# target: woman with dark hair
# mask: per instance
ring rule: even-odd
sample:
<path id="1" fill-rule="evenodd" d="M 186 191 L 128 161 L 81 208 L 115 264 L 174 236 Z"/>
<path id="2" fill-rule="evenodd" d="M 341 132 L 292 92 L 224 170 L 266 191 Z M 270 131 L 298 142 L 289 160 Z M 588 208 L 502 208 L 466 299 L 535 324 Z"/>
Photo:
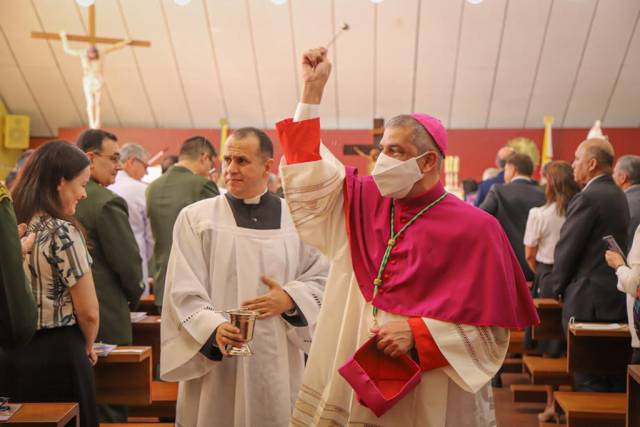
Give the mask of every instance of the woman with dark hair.
<path id="1" fill-rule="evenodd" d="M 532 292 L 534 297 L 555 298 L 550 279 L 553 264 L 555 247 L 559 239 L 560 231 L 565 220 L 566 213 L 570 200 L 579 192 L 579 188 L 574 179 L 572 167 L 569 163 L 562 161 L 554 161 L 547 164 L 543 171 L 547 184 L 545 190 L 546 202 L 544 206 L 532 208 L 529 213 L 524 237 L 525 255 L 528 264 L 535 273 Z M 559 340 L 551 340 L 547 341 L 538 341 L 536 348 L 551 357 L 561 357 L 564 349 L 563 342 Z M 555 416 L 552 386 L 548 386 L 547 395 L 547 406 L 544 412 L 539 415 L 539 421 L 547 421 Z"/>
<path id="2" fill-rule="evenodd" d="M 0 350 L 0 394 L 10 396 L 13 401 L 39 402 L 70 401 L 79 403 L 81 426 L 98 426 L 93 368 L 98 358 L 92 348 L 98 330 L 99 316 L 97 299 L 90 266 L 91 262 L 83 236 L 74 217 L 76 206 L 79 200 L 86 198 L 85 187 L 90 177 L 89 159 L 80 149 L 63 141 L 53 141 L 42 146 L 34 152 L 20 173 L 12 191 L 17 221 L 27 223 L 29 231 L 36 235 L 34 247 L 25 259 L 24 269 L 31 286 L 37 306 L 37 321 L 36 332 L 29 345 L 13 350 Z"/>

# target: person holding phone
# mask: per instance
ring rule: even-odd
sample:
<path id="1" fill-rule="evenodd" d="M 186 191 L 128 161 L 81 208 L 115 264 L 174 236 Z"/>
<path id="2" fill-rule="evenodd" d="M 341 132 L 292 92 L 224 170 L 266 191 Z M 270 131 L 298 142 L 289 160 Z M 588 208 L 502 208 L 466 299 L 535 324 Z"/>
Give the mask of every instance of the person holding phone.
<path id="1" fill-rule="evenodd" d="M 627 295 L 627 304 L 628 322 L 632 340 L 632 353 L 631 364 L 636 364 L 640 363 L 640 341 L 638 338 L 638 330 L 640 330 L 640 300 L 638 297 L 638 289 L 640 285 L 640 227 L 638 227 L 635 232 L 629 253 L 626 262 L 622 252 L 619 248 L 609 244 L 609 250 L 606 251 L 605 256 L 607 264 L 616 271 L 618 279 L 617 288 Z"/>

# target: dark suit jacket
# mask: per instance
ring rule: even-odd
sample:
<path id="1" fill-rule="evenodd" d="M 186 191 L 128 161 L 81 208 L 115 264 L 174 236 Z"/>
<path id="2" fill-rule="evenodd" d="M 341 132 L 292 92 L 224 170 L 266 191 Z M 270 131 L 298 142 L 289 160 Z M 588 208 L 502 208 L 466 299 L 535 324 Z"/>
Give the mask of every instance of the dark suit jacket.
<path id="1" fill-rule="evenodd" d="M 585 189 L 576 195 L 569 204 L 565 222 L 561 230 L 560 237 L 555 250 L 552 278 L 555 293 L 563 296 L 563 323 L 565 328 L 571 316 L 575 317 L 576 321 L 596 321 L 609 322 L 626 321 L 626 295 L 618 291 L 616 287 L 617 279 L 614 270 L 607 266 L 604 255 L 607 245 L 602 239 L 605 235 L 612 235 L 622 248 L 626 248 L 629 219 L 628 203 L 625 195 L 615 184 L 609 174 L 596 179 Z"/>
<path id="2" fill-rule="evenodd" d="M 629 229 L 627 235 L 627 253 L 630 251 L 632 244 L 634 236 L 636 230 L 640 224 L 640 185 L 626 189 L 625 193 L 629 207 L 630 215 L 630 220 Z"/>
<path id="3" fill-rule="evenodd" d="M 0 348 L 8 348 L 27 343 L 35 332 L 37 319 L 36 307 L 29 284 L 24 273 L 20 241 L 18 236 L 16 218 L 8 190 L 0 183 L 0 322 Z"/>
<path id="4" fill-rule="evenodd" d="M 196 175 L 187 168 L 175 165 L 163 175 L 155 180 L 148 186 L 146 194 L 147 202 L 147 210 L 154 239 L 154 252 L 152 262 L 152 268 L 154 280 L 155 305 L 161 306 L 163 297 L 166 271 L 172 243 L 173 228 L 179 212 L 185 207 L 200 200 L 216 196 L 219 192 L 216 184 L 203 177 Z"/>
<path id="5" fill-rule="evenodd" d="M 524 234 L 530 209 L 536 207 L 544 205 L 546 200 L 543 190 L 539 187 L 535 181 L 517 179 L 507 184 L 496 184 L 492 187 L 480 208 L 495 216 L 502 226 L 516 255 L 527 280 L 531 282 L 535 276 L 526 262 L 524 251 Z"/>
<path id="6" fill-rule="evenodd" d="M 480 182 L 478 186 L 477 194 L 476 199 L 474 203 L 476 207 L 480 206 L 486 197 L 492 187 L 496 184 L 504 184 L 504 171 L 500 171 L 496 176 Z"/>
<path id="7" fill-rule="evenodd" d="M 128 345 L 132 340 L 130 316 L 130 307 L 135 308 L 144 289 L 139 249 L 128 219 L 128 208 L 124 199 L 90 179 L 87 188 L 87 198 L 77 204 L 76 216 L 86 230 L 88 247 L 93 261 L 92 272 L 98 298 L 100 315 L 100 325 L 97 340 L 112 344 Z"/>

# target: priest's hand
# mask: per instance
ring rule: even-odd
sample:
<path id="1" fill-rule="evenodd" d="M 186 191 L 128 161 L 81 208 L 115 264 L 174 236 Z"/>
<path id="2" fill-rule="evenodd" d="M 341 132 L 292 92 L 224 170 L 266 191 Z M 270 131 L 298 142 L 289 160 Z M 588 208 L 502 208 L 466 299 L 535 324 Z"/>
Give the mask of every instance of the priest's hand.
<path id="1" fill-rule="evenodd" d="M 304 85 L 303 89 L 302 102 L 308 104 L 320 104 L 323 92 L 331 72 L 331 64 L 327 57 L 327 49 L 323 47 L 319 48 L 307 50 L 303 55 L 302 62 L 302 74 Z"/>
<path id="2" fill-rule="evenodd" d="M 407 353 L 414 347 L 414 340 L 413 333 L 407 320 L 400 320 L 398 321 L 391 321 L 379 328 L 372 328 L 371 332 L 377 336 L 377 347 L 390 357 L 398 357 Z"/>
<path id="3" fill-rule="evenodd" d="M 242 307 L 259 313 L 258 319 L 264 319 L 273 316 L 277 316 L 282 314 L 295 308 L 295 304 L 289 295 L 278 282 L 266 276 L 262 276 L 261 279 L 264 284 L 270 288 L 269 292 L 261 296 L 243 303 Z"/>
<path id="4" fill-rule="evenodd" d="M 229 356 L 229 354 L 226 350 L 228 344 L 229 345 L 235 347 L 241 347 L 244 345 L 245 341 L 240 333 L 239 329 L 228 322 L 224 322 L 217 327 L 215 333 L 216 333 L 215 337 L 216 343 L 221 353 L 225 356 Z"/>

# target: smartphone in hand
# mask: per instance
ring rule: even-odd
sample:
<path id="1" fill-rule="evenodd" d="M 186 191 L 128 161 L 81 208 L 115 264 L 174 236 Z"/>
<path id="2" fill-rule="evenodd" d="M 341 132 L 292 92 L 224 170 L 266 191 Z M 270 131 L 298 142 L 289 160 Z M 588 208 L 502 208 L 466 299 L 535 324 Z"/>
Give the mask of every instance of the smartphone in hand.
<path id="1" fill-rule="evenodd" d="M 608 246 L 608 250 L 610 250 L 619 253 L 624 259 L 624 253 L 613 236 L 609 235 L 605 236 L 604 236 L 602 240 L 606 242 Z"/>

